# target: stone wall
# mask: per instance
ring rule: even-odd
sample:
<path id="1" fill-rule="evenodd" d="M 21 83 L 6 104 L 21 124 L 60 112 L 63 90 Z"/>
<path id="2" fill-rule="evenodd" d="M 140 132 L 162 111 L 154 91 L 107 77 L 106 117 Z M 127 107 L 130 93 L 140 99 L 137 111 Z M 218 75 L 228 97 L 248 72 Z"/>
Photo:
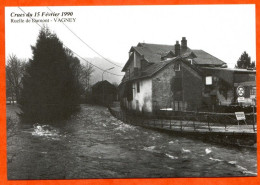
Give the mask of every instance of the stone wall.
<path id="1" fill-rule="evenodd" d="M 152 78 L 152 96 L 153 106 L 154 110 L 162 108 L 168 108 L 172 106 L 172 96 L 173 94 L 171 90 L 171 83 L 172 79 L 175 75 L 176 74 L 174 70 L 174 63 L 168 65 L 168 66 L 158 73 Z"/>
<path id="2" fill-rule="evenodd" d="M 175 62 L 170 64 L 164 69 L 154 76 L 152 80 L 152 94 L 154 111 L 163 108 L 171 108 L 175 111 L 174 101 L 184 101 L 185 110 L 197 110 L 197 107 L 201 107 L 202 95 L 202 79 L 200 75 L 195 71 L 184 63 L 180 71 L 175 71 L 173 66 L 181 63 Z M 183 90 L 183 94 L 181 91 L 181 97 L 177 100 L 174 98 L 177 96 L 175 91 L 172 89 L 177 85 L 176 80 L 180 80 L 183 79 L 181 83 L 181 87 Z M 174 81 L 175 78 L 175 83 Z"/>
<path id="3" fill-rule="evenodd" d="M 187 102 L 187 106 L 186 110 L 196 110 L 201 106 L 202 102 L 202 85 L 203 87 L 202 77 L 196 72 L 192 69 L 189 67 L 185 65 L 183 65 L 183 83 L 184 95 L 183 100 L 184 98 L 184 102 Z"/>

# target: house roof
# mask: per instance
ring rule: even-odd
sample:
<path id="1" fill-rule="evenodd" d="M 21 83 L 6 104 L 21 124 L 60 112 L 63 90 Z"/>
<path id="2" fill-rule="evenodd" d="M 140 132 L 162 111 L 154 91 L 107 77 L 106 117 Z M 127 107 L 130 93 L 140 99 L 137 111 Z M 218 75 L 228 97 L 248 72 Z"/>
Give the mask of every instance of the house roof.
<path id="1" fill-rule="evenodd" d="M 134 47 L 131 47 L 130 52 L 136 51 L 139 55 L 143 57 L 143 59 L 150 63 L 159 63 L 161 62 L 163 57 L 168 55 L 170 52 L 175 55 L 175 45 L 166 45 L 156 44 L 142 43 L 138 43 L 138 45 Z M 188 48 L 184 50 L 181 49 L 181 56 L 185 58 L 188 57 L 186 58 L 190 57 L 193 58 L 195 64 L 200 65 L 211 65 L 220 66 L 226 63 L 210 54 L 202 50 L 193 50 L 189 48 Z M 131 59 L 131 55 L 122 70 L 124 72 L 126 68 L 129 64 L 132 58 Z"/>
<path id="2" fill-rule="evenodd" d="M 130 77 L 126 75 L 123 77 L 122 82 L 123 83 L 127 81 L 140 79 L 143 78 L 147 78 L 151 77 L 161 70 L 169 64 L 173 62 L 180 61 L 189 66 L 198 73 L 201 74 L 201 72 L 198 68 L 193 65 L 192 65 L 187 61 L 181 57 L 173 57 L 173 58 L 158 62 L 153 64 L 149 66 L 144 70 L 138 73 L 139 74 L 134 74 L 134 72 L 133 71 L 130 75 Z"/>
<path id="3" fill-rule="evenodd" d="M 133 47 L 131 51 L 134 50 L 136 50 L 140 55 L 141 57 L 142 55 L 147 62 L 155 63 L 160 61 L 161 60 L 161 56 L 160 54 L 156 52 L 152 52 L 149 48 L 145 47 L 141 47 L 137 46 L 138 47 Z M 162 52 L 161 54 L 163 54 Z"/>
<path id="4" fill-rule="evenodd" d="M 122 82 L 123 83 L 127 81 L 134 80 L 142 78 L 150 77 L 164 67 L 170 63 L 176 60 L 176 57 L 171 60 L 158 62 L 159 63 L 155 63 L 149 66 L 144 70 L 138 73 L 139 74 L 134 74 L 134 72 L 131 73 L 130 76 L 126 75 L 123 77 Z"/>
<path id="5" fill-rule="evenodd" d="M 105 86 L 108 85 L 112 87 L 114 87 L 111 83 L 106 80 L 102 80 L 104 81 L 100 81 L 96 83 L 91 87 L 93 88 L 97 88 L 101 86 Z"/>
<path id="6" fill-rule="evenodd" d="M 154 44 L 144 43 L 140 43 L 136 46 L 139 47 L 140 47 L 148 49 L 150 52 L 155 53 L 161 55 L 165 53 L 169 53 L 167 52 L 172 51 L 174 52 L 175 50 L 175 46 L 173 45 L 168 45 Z"/>
<path id="7" fill-rule="evenodd" d="M 192 50 L 192 54 L 193 52 L 196 57 L 192 60 L 194 60 L 195 64 L 202 65 L 217 65 L 222 66 L 220 65 L 226 64 L 226 63 L 210 54 L 202 50 Z"/>
<path id="8" fill-rule="evenodd" d="M 151 76 L 157 72 L 168 64 L 174 60 L 170 60 L 165 62 L 160 62 L 153 64 L 149 66 L 143 71 L 137 74 L 133 74 L 135 73 L 133 71 L 130 75 L 130 77 L 126 75 L 123 77 L 122 82 L 123 83 L 130 80 L 134 80 L 142 78 L 150 77 Z"/>

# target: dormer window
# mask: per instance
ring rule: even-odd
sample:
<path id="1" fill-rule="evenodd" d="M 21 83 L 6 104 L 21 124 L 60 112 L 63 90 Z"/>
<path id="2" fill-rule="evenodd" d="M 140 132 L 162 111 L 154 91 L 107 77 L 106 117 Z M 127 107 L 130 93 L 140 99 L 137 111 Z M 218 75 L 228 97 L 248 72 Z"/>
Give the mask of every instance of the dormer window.
<path id="1" fill-rule="evenodd" d="M 212 85 L 212 80 L 213 82 L 212 77 L 213 76 L 206 76 L 205 80 L 205 84 L 208 85 Z"/>
<path id="2" fill-rule="evenodd" d="M 174 71 L 180 71 L 180 64 L 178 63 L 179 64 L 175 64 L 174 67 Z"/>

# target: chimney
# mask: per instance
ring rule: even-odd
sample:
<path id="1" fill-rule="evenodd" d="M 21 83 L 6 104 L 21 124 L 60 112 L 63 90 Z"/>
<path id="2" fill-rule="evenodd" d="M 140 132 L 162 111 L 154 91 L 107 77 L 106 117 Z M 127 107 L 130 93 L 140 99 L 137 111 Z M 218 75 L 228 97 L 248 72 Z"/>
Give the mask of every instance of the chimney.
<path id="1" fill-rule="evenodd" d="M 175 55 L 178 56 L 180 55 L 180 50 L 181 52 L 180 48 L 181 50 L 180 46 L 179 41 L 176 41 L 175 48 Z"/>
<path id="2" fill-rule="evenodd" d="M 185 37 L 182 37 L 181 44 L 181 48 L 184 52 L 187 48 L 187 41 Z"/>

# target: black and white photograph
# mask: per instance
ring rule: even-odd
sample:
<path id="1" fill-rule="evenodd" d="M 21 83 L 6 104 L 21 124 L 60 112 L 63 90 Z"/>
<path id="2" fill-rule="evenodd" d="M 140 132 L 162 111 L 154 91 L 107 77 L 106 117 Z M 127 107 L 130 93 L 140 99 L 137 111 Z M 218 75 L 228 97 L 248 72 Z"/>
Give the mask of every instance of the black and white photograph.
<path id="1" fill-rule="evenodd" d="M 128 6 L 39 6 L 5 7 L 6 126 L 7 130 L 7 180 L 93 179 L 158 178 L 223 177 L 257 177 L 256 76 L 256 31 L 255 4 L 238 4 L 236 5 L 162 5 Z"/>

